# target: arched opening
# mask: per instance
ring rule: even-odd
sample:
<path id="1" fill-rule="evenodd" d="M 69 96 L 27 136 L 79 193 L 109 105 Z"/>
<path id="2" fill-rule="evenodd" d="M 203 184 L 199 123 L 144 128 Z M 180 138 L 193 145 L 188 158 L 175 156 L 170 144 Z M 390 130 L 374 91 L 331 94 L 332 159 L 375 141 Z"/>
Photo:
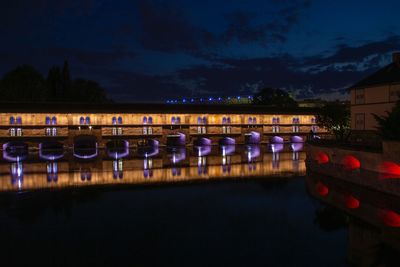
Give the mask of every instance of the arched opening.
<path id="1" fill-rule="evenodd" d="M 203 137 L 200 137 L 198 138 L 193 141 L 193 145 L 198 146 L 211 146 L 212 144 L 212 143 L 211 139 Z"/>
<path id="2" fill-rule="evenodd" d="M 126 157 L 129 155 L 129 142 L 125 140 L 113 140 L 108 142 L 107 142 L 106 146 L 107 154 L 109 157 L 116 159 L 118 159 Z"/>
<path id="3" fill-rule="evenodd" d="M 193 149 L 197 156 L 200 157 L 206 156 L 210 154 L 212 149 L 212 146 L 208 145 L 203 145 L 199 146 L 194 146 Z"/>
<path id="4" fill-rule="evenodd" d="M 44 142 L 39 144 L 39 156 L 41 159 L 48 160 L 56 160 L 62 158 L 64 155 L 64 147 L 62 143 L 54 141 L 50 141 L 48 142 Z"/>
<path id="5" fill-rule="evenodd" d="M 219 140 L 219 145 L 224 146 L 230 146 L 235 145 L 236 142 L 234 138 L 228 137 L 224 137 Z"/>
<path id="6" fill-rule="evenodd" d="M 178 163 L 186 159 L 186 147 L 182 147 L 182 146 L 180 147 L 167 147 L 167 155 L 171 162 L 174 164 Z"/>
<path id="7" fill-rule="evenodd" d="M 277 153 L 281 152 L 284 148 L 284 144 L 282 143 L 270 143 L 268 147 L 270 149 L 268 150 L 274 153 L 274 154 Z"/>
<path id="8" fill-rule="evenodd" d="M 223 157 L 228 156 L 230 156 L 234 154 L 236 150 L 236 149 L 235 145 L 222 145 L 220 146 L 221 150 L 221 153 Z M 224 161 L 224 157 L 223 159 L 223 163 L 225 166 Z"/>
<path id="9" fill-rule="evenodd" d="M 8 161 L 19 161 L 24 159 L 27 158 L 29 152 L 29 148 L 27 144 L 23 142 L 13 141 L 3 144 L 3 158 L 7 160 Z"/>
<path id="10" fill-rule="evenodd" d="M 261 140 L 261 134 L 259 132 L 251 131 L 250 133 L 246 133 L 245 136 L 245 143 L 248 144 L 259 144 Z"/>
<path id="11" fill-rule="evenodd" d="M 261 151 L 260 146 L 256 145 L 247 145 L 245 149 L 245 151 L 247 159 L 248 162 L 252 161 L 255 158 L 259 157 L 261 153 Z"/>
<path id="12" fill-rule="evenodd" d="M 292 150 L 292 151 L 297 152 L 302 151 L 304 146 L 304 143 L 291 143 L 290 146 Z"/>
<path id="13" fill-rule="evenodd" d="M 294 143 L 303 143 L 304 141 L 302 137 L 295 135 L 296 136 L 292 136 L 290 139 L 291 142 Z"/>
<path id="14" fill-rule="evenodd" d="M 282 144 L 284 143 L 284 139 L 282 137 L 278 136 L 274 136 L 272 137 L 271 137 L 269 141 L 271 142 L 269 143 L 278 144 Z"/>
<path id="15" fill-rule="evenodd" d="M 97 144 L 97 140 L 96 136 L 86 135 L 75 136 L 74 140 L 73 153 L 75 157 L 85 159 L 95 158 L 98 154 Z"/>
<path id="16" fill-rule="evenodd" d="M 167 135 L 167 146 L 184 146 L 186 143 L 186 138 L 185 134 L 181 133 L 177 132 L 179 133 L 171 134 Z"/>

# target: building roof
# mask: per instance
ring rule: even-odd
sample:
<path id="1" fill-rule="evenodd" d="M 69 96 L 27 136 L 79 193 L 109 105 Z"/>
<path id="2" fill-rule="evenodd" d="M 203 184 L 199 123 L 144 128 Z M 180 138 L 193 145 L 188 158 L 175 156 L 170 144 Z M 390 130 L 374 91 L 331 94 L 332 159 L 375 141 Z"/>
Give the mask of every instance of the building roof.
<path id="1" fill-rule="evenodd" d="M 312 108 L 290 108 L 268 107 L 257 105 L 195 105 L 173 104 L 136 103 L 119 103 L 97 104 L 78 104 L 56 103 L 0 103 L 0 112 L 7 113 L 13 112 L 18 113 L 117 113 L 195 113 L 202 114 L 206 113 L 227 114 L 304 114 L 315 114 L 318 109 Z"/>
<path id="2" fill-rule="evenodd" d="M 350 89 L 357 88 L 369 87 L 374 86 L 386 84 L 400 83 L 400 64 L 397 62 L 393 62 L 360 81 L 350 87 Z"/>

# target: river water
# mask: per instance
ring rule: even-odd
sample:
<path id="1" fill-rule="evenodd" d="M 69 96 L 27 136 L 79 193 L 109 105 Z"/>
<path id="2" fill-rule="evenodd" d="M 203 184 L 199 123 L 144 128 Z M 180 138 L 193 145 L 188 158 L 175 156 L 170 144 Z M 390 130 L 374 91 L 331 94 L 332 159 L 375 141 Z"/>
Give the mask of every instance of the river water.
<path id="1" fill-rule="evenodd" d="M 342 186 L 339 181 L 321 180 L 318 176 L 307 174 L 303 149 L 288 144 L 283 147 L 249 146 L 198 148 L 162 148 L 155 150 L 132 149 L 124 153 L 100 150 L 92 158 L 77 157 L 72 151 L 52 156 L 34 153 L 18 157 L 4 155 L 0 165 L 0 235 L 2 242 L 1 254 L 4 266 L 41 264 L 45 266 L 239 266 L 338 266 L 374 264 L 382 263 L 390 266 L 397 251 L 397 227 L 386 225 L 377 218 L 369 220 L 369 211 L 380 203 L 372 201 L 361 215 L 335 200 L 336 188 L 346 188 L 361 193 L 358 188 Z M 366 199 L 382 199 L 382 196 L 371 196 L 367 191 Z M 393 239 L 388 241 L 386 234 Z"/>

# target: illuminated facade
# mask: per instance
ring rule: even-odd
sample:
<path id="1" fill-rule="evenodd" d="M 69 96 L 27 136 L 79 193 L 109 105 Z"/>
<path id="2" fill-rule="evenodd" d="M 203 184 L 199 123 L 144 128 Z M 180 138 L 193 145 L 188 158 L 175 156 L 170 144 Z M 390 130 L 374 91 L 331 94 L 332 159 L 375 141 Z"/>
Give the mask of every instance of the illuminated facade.
<path id="1" fill-rule="evenodd" d="M 293 136 L 300 136 L 303 140 L 312 130 L 319 134 L 324 133 L 324 129 L 318 129 L 313 112 L 308 109 L 299 109 L 290 111 L 266 110 L 262 107 L 248 106 L 243 107 L 225 106 L 191 106 L 169 105 L 143 105 L 110 104 L 99 106 L 91 105 L 57 106 L 53 105 L 25 106 L 18 107 L 3 105 L 0 109 L 0 139 L 3 144 L 12 141 L 22 141 L 32 145 L 50 141 L 56 141 L 72 148 L 78 138 L 82 136 L 91 136 L 100 147 L 104 146 L 109 142 L 115 140 L 126 140 L 129 146 L 134 146 L 146 140 L 156 140 L 161 144 L 167 144 L 174 139 L 180 139 L 180 145 L 193 144 L 197 139 L 206 140 L 210 144 L 217 144 L 222 139 L 230 138 L 235 143 L 245 143 L 249 140 L 256 143 L 268 143 L 273 136 L 280 136 L 283 141 L 290 141 Z"/>
<path id="2" fill-rule="evenodd" d="M 400 98 L 400 53 L 393 53 L 393 62 L 359 82 L 351 87 L 351 126 L 352 130 L 369 131 L 376 131 L 377 123 L 373 115 L 386 116 L 387 112 L 390 112 Z"/>

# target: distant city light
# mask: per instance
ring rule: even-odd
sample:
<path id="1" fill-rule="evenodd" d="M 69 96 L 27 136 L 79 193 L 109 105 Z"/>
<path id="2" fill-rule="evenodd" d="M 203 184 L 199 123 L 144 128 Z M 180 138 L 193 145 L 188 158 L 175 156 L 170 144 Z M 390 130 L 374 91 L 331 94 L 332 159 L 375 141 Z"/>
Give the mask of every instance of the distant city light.
<path id="1" fill-rule="evenodd" d="M 226 97 L 220 97 L 222 96 L 217 97 L 211 96 L 195 98 L 194 97 L 190 98 L 172 99 L 167 99 L 165 102 L 169 104 L 180 103 L 184 104 L 195 103 L 204 103 L 202 104 L 211 103 L 217 103 L 238 104 L 247 104 L 252 102 L 253 96 L 249 95 L 244 95 L 246 96 L 240 96 L 230 97 L 232 96 Z"/>

